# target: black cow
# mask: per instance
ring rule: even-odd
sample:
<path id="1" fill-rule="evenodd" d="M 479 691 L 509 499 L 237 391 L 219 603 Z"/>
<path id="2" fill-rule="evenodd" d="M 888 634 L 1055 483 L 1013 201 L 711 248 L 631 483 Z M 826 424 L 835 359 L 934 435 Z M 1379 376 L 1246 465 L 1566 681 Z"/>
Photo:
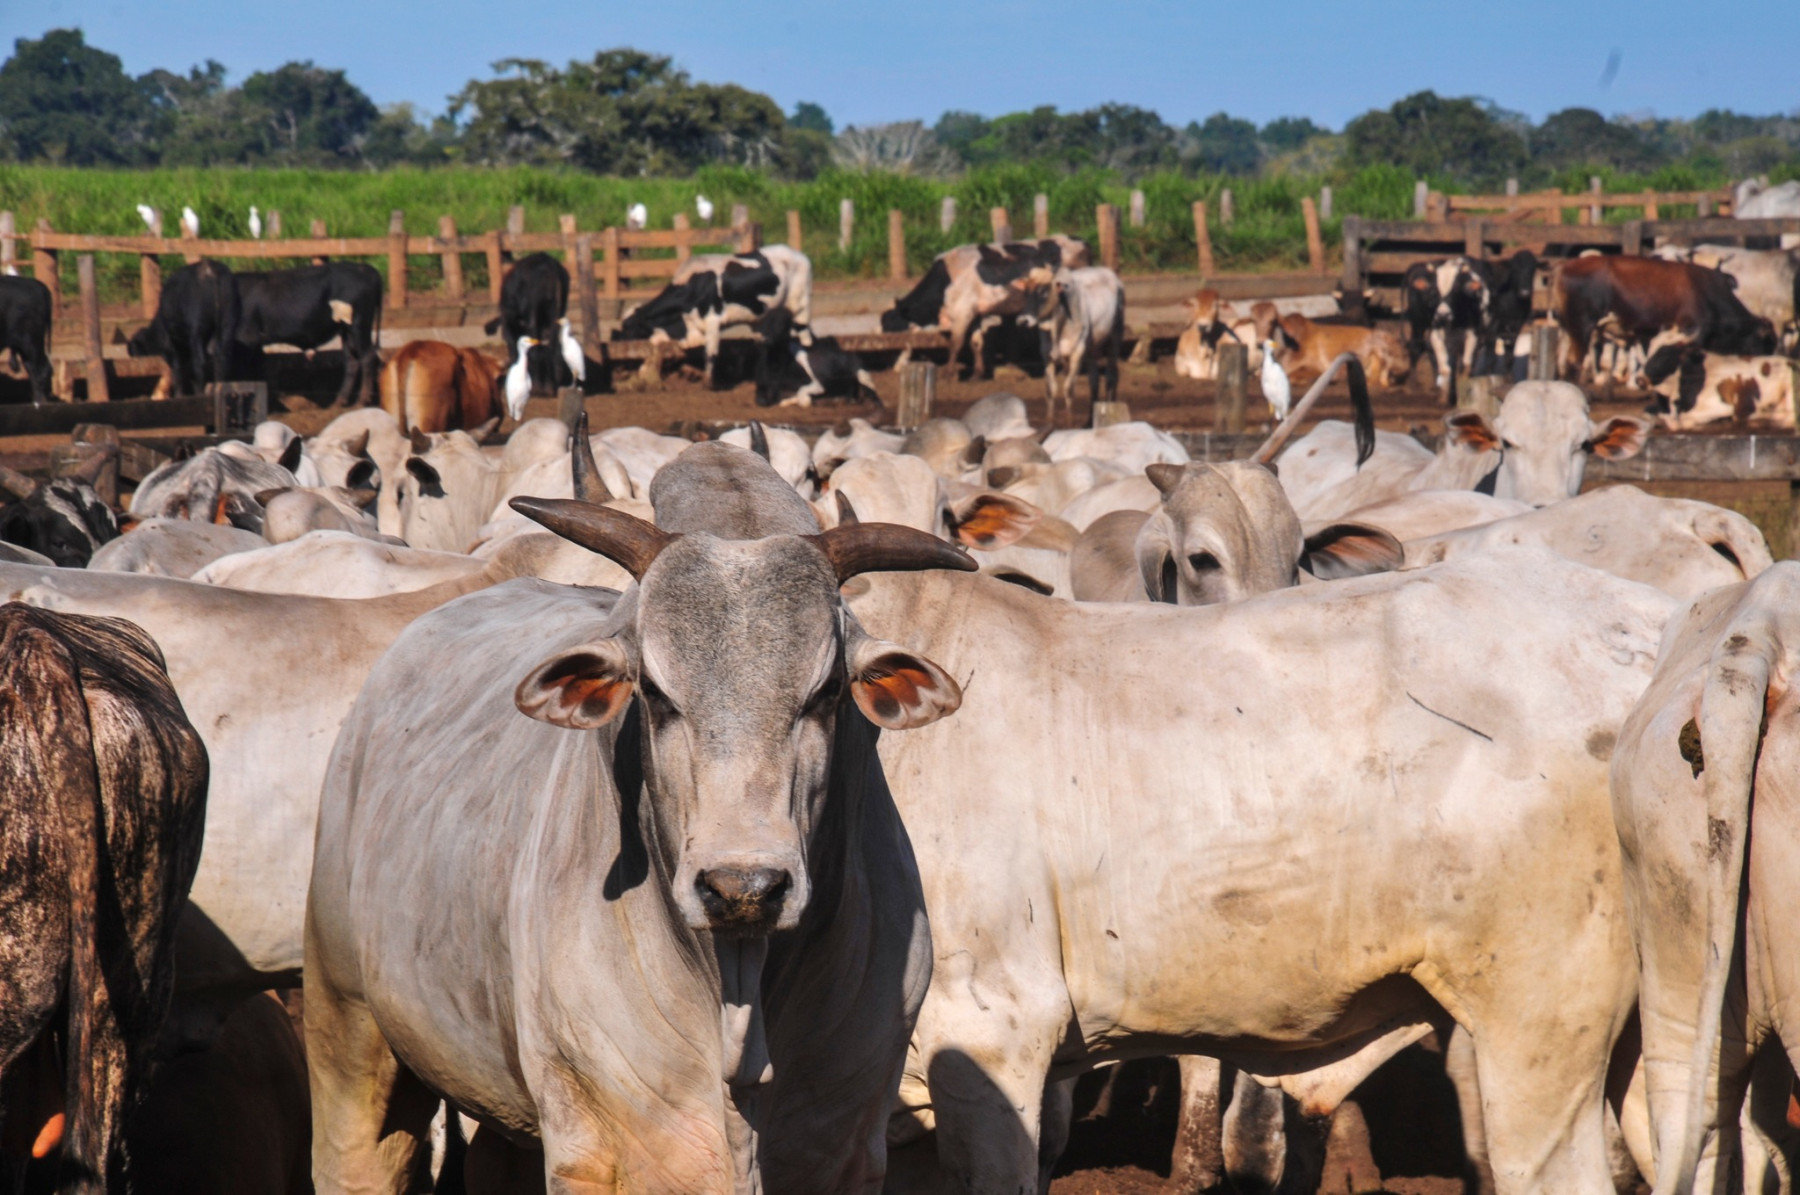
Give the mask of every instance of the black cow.
<path id="1" fill-rule="evenodd" d="M 816 335 L 804 325 L 798 324 L 787 307 L 777 307 L 757 320 L 753 327 L 760 343 L 756 380 L 756 404 L 767 407 L 784 400 L 795 405 L 810 406 L 814 399 L 831 397 L 881 401 L 857 355 L 841 348 L 836 338 Z"/>
<path id="2" fill-rule="evenodd" d="M 562 360 L 559 343 L 560 323 L 566 316 L 571 278 L 563 264 L 547 253 L 537 252 L 518 260 L 502 279 L 499 314 L 484 326 L 490 336 L 503 329 L 508 368 L 516 362 L 520 337 L 530 337 L 540 343 L 528 351 L 528 370 L 535 394 L 553 393 L 562 382 L 574 380 Z"/>
<path id="3" fill-rule="evenodd" d="M 52 369 L 48 353 L 48 346 L 53 316 L 51 296 L 47 286 L 34 278 L 0 276 L 0 352 L 9 349 L 28 375 L 33 403 L 42 404 L 51 398 Z"/>
<path id="4" fill-rule="evenodd" d="M 0 607 L 0 844 L 0 1045 L 6 1122 L 0 1154 L 0 1183 L 16 1191 L 32 1156 L 45 1157 L 55 1169 L 55 1190 L 70 1195 L 127 1191 L 124 1119 L 146 1086 L 152 1054 L 173 993 L 173 939 L 201 854 L 208 770 L 207 753 L 169 681 L 161 654 L 149 635 L 123 619 L 80 616 L 11 603 Z"/>
<path id="5" fill-rule="evenodd" d="M 41 484 L 9 469 L 0 469 L 0 485 L 16 497 L 0 508 L 0 541 L 43 555 L 59 567 L 84 568 L 94 552 L 102 545 L 120 536 L 115 512 L 93 488 L 97 476 L 114 454 L 112 449 L 98 455 L 69 476 Z"/>
<path id="6" fill-rule="evenodd" d="M 223 263 L 208 259 L 179 268 L 164 281 L 155 318 L 128 341 L 128 352 L 132 357 L 162 356 L 170 367 L 173 392 L 178 395 L 198 394 L 206 381 L 221 383 L 228 380 L 240 316 L 240 299 L 235 277 Z"/>
<path id="7" fill-rule="evenodd" d="M 271 344 L 286 344 L 302 350 L 314 350 L 341 335 L 346 370 L 332 407 L 344 406 L 356 392 L 358 405 L 369 405 L 375 398 L 380 367 L 379 336 L 383 286 L 379 272 L 367 264 L 337 261 L 288 270 L 237 274 L 241 313 L 235 339 L 246 347 L 260 349 Z"/>
<path id="8" fill-rule="evenodd" d="M 1488 320 L 1482 335 L 1482 357 L 1491 363 L 1496 372 L 1509 379 L 1513 377 L 1516 366 L 1516 343 L 1531 316 L 1533 291 L 1540 262 L 1530 250 L 1519 250 L 1506 260 L 1491 267 L 1491 297 Z"/>
<path id="9" fill-rule="evenodd" d="M 751 323 L 775 308 L 787 307 L 800 325 L 809 323 L 812 275 L 811 261 L 802 253 L 784 245 L 773 245 L 751 253 L 732 255 L 701 255 L 690 260 L 663 291 L 628 314 L 612 337 L 616 340 L 640 340 L 666 337 L 685 349 L 704 346 L 707 384 L 712 385 L 722 330 L 727 326 Z"/>

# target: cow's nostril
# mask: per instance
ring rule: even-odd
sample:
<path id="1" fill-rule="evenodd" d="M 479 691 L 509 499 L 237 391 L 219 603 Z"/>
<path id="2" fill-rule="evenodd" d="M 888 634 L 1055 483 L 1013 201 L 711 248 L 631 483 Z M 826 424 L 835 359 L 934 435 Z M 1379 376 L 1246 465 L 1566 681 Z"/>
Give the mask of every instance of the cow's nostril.
<path id="1" fill-rule="evenodd" d="M 715 927 L 751 929 L 762 927 L 778 919 L 783 899 L 792 885 L 789 871 L 772 868 L 740 868 L 726 867 L 701 871 L 696 879 L 696 887 L 709 919 Z"/>

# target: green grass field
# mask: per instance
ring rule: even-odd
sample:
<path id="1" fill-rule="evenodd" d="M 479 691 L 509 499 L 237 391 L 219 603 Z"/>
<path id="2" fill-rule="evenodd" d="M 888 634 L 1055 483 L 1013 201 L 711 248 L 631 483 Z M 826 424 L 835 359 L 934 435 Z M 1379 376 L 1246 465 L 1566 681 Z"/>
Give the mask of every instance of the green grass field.
<path id="1" fill-rule="evenodd" d="M 528 231 L 555 231 L 560 213 L 575 213 L 584 229 L 623 223 L 628 204 L 645 203 L 652 227 L 667 227 L 676 212 L 694 213 L 694 196 L 704 194 L 717 205 L 716 222 L 725 222 L 733 203 L 746 203 L 770 242 L 785 239 L 785 211 L 801 212 L 805 244 L 820 278 L 874 277 L 887 270 L 887 210 L 904 212 L 909 268 L 915 272 L 951 245 L 988 239 L 990 208 L 1007 207 L 1017 234 L 1030 230 L 1033 196 L 1048 195 L 1052 229 L 1093 239 L 1099 202 L 1126 207 L 1132 186 L 1112 173 L 1095 170 L 1066 174 L 1030 165 L 989 167 L 952 179 L 832 171 L 808 182 L 783 181 L 745 168 L 708 168 L 691 178 L 620 179 L 543 168 L 350 171 L 247 169 L 87 170 L 0 164 L 0 210 L 13 210 L 21 232 L 45 217 L 59 231 L 114 235 L 142 233 L 137 204 L 159 208 L 171 235 L 183 205 L 196 209 L 203 237 L 248 238 L 248 208 L 280 212 L 287 236 L 305 235 L 313 219 L 323 220 L 332 236 L 384 236 L 391 211 L 402 210 L 410 232 L 435 233 L 440 215 L 451 215 L 464 233 L 503 226 L 509 206 L 524 205 Z M 1304 268 L 1307 256 L 1300 200 L 1329 182 L 1334 188 L 1335 217 L 1323 225 L 1327 247 L 1336 244 L 1343 214 L 1392 219 L 1411 215 L 1414 178 L 1397 167 L 1378 166 L 1327 177 L 1292 175 L 1247 179 L 1160 173 L 1136 180 L 1146 196 L 1146 227 L 1125 229 L 1121 249 L 1126 272 L 1195 269 L 1191 204 L 1208 200 L 1217 267 L 1226 272 Z M 104 254 L 98 258 L 103 302 L 125 302 L 137 292 L 138 264 L 130 255 Z M 1690 189 L 1723 183 L 1678 168 L 1643 177 L 1608 177 L 1608 190 Z M 409 261 L 409 285 L 427 291 L 439 282 L 437 258 Z M 848 252 L 837 245 L 839 202 L 853 199 L 858 219 Z M 1218 193 L 1228 186 L 1234 192 L 1235 221 L 1226 227 L 1217 219 Z M 954 195 L 959 215 L 949 232 L 939 230 L 940 203 Z M 485 265 L 472 256 L 464 261 L 470 287 L 486 286 Z M 64 293 L 75 293 L 75 261 L 64 254 Z M 1576 171 L 1560 183 L 1570 194 L 1586 188 L 1586 175 Z M 1608 217 L 1622 220 L 1632 213 L 1619 208 Z"/>

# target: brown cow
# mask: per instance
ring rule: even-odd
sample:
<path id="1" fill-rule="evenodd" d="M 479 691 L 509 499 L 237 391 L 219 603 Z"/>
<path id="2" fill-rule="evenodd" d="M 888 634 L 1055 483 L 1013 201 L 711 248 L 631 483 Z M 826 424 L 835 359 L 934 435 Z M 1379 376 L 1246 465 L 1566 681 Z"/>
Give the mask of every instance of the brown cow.
<path id="1" fill-rule="evenodd" d="M 1588 360 L 1597 328 L 1616 325 L 1621 341 L 1642 346 L 1660 334 L 1672 354 L 1679 354 L 1690 343 L 1710 352 L 1759 357 L 1775 352 L 1776 340 L 1773 324 L 1750 313 L 1734 293 L 1732 280 L 1718 271 L 1683 263 L 1628 256 L 1574 258 L 1558 267 L 1551 283 L 1551 309 L 1566 338 L 1564 370 L 1577 374 Z"/>
<path id="2" fill-rule="evenodd" d="M 406 432 L 416 430 L 427 433 L 472 429 L 503 413 L 499 363 L 474 348 L 460 348 L 440 341 L 418 340 L 407 343 L 389 360 L 383 372 L 381 388 L 382 405 Z"/>
<path id="3" fill-rule="evenodd" d="M 1282 335 L 1277 352 L 1278 362 L 1290 373 L 1301 371 L 1321 374 L 1340 353 L 1350 352 L 1361 361 L 1370 386 L 1386 390 L 1398 384 L 1409 372 L 1411 362 L 1404 342 L 1392 332 L 1360 326 L 1316 323 L 1303 315 L 1294 314 L 1281 317 L 1279 323 Z"/>

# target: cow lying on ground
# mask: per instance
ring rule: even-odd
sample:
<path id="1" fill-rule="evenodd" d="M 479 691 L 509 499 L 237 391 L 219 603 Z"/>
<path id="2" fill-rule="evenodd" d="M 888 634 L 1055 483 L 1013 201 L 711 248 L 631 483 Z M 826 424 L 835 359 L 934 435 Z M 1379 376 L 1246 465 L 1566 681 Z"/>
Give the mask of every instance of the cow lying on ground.
<path id="1" fill-rule="evenodd" d="M 145 477 L 133 494 L 129 511 L 135 518 L 175 518 L 214 522 L 230 522 L 260 534 L 261 506 L 255 496 L 262 491 L 297 486 L 298 479 L 285 465 L 271 465 L 242 444 L 230 442 L 207 448 L 187 459 L 167 462 Z M 292 444 L 296 461 L 301 441 Z"/>
<path id="2" fill-rule="evenodd" d="M 1393 333 L 1385 330 L 1347 325 L 1314 322 L 1301 314 L 1282 316 L 1275 325 L 1276 358 L 1287 373 L 1305 372 L 1315 375 L 1322 374 L 1340 353 L 1350 352 L 1362 363 L 1367 383 L 1377 389 L 1390 389 L 1403 381 L 1411 365 L 1405 344 Z"/>
<path id="3" fill-rule="evenodd" d="M 85 568 L 96 551 L 119 536 L 118 521 L 113 511 L 92 486 L 113 455 L 111 451 L 100 453 L 66 477 L 40 483 L 6 468 L 0 468 L 0 484 L 14 496 L 0 508 L 0 542 L 10 543 L 48 558 L 60 567 Z"/>
<path id="4" fill-rule="evenodd" d="M 1571 377 L 1587 368 L 1596 332 L 1606 320 L 1623 343 L 1649 346 L 1653 338 L 1669 349 L 1691 344 L 1708 351 L 1750 356 L 1773 354 L 1777 339 L 1771 321 L 1753 315 L 1736 296 L 1731 279 L 1718 271 L 1686 263 L 1662 261 L 1648 257 L 1581 257 L 1561 264 L 1553 276 L 1551 310 L 1565 337 L 1563 368 Z"/>
<path id="5" fill-rule="evenodd" d="M 1125 322 L 1125 291 L 1116 273 L 1102 266 L 1076 269 L 1041 267 L 1027 276 L 1029 287 L 1022 314 L 1039 329 L 1044 349 L 1049 422 L 1055 426 L 1058 401 L 1072 420 L 1072 389 L 1074 377 L 1087 367 L 1091 404 L 1100 402 L 1102 372 L 1106 380 L 1106 401 L 1116 401 Z"/>
<path id="6" fill-rule="evenodd" d="M 786 307 L 800 325 L 811 324 L 812 266 L 806 255 L 785 245 L 771 245 L 744 255 L 697 255 L 679 270 L 664 290 L 629 313 L 613 336 L 615 340 L 672 339 L 682 350 L 704 346 L 706 383 L 711 386 L 723 328 L 752 322 L 778 307 Z"/>
<path id="7" fill-rule="evenodd" d="M 381 404 L 405 432 L 416 430 L 427 433 L 472 429 L 500 415 L 503 409 L 499 383 L 501 366 L 476 348 L 455 346 L 436 340 L 413 340 L 402 347 L 387 362 L 382 372 Z"/>
<path id="8" fill-rule="evenodd" d="M 51 296 L 46 285 L 34 278 L 0 276 L 0 352 L 10 351 L 27 374 L 33 403 L 40 404 L 50 401 L 52 394 L 52 368 L 48 353 L 48 348 L 53 319 Z"/>
<path id="9" fill-rule="evenodd" d="M 235 275 L 241 313 L 235 332 L 238 343 L 258 350 L 272 344 L 285 344 L 307 352 L 341 337 L 345 372 L 331 406 L 342 407 L 354 399 L 359 406 L 375 402 L 380 361 L 379 340 L 383 285 L 379 271 L 364 263 L 335 261 L 322 264 L 268 272 L 242 272 Z"/>
<path id="10" fill-rule="evenodd" d="M 1693 346 L 1684 346 L 1677 355 L 1663 354 L 1646 365 L 1640 383 L 1656 395 L 1647 410 L 1672 430 L 1683 431 L 1726 420 L 1792 431 L 1796 425 L 1797 378 L 1795 361 L 1785 356 L 1740 357 L 1709 353 Z"/>
<path id="11" fill-rule="evenodd" d="M 143 1092 L 151 1053 L 171 998 L 173 937 L 199 860 L 206 808 L 208 756 L 174 692 L 156 644 L 133 623 L 7 604 L 0 608 L 0 782 L 8 830 L 0 854 L 7 932 L 0 940 L 5 1016 L 0 1025 L 0 1058 L 5 1058 L 5 1139 L 0 1164 L 14 1190 L 28 1158 L 57 1157 L 57 1190 L 84 1193 L 125 1190 L 124 1117 Z"/>
<path id="12" fill-rule="evenodd" d="M 565 266 L 550 254 L 537 251 L 518 260 L 508 270 L 501 284 L 500 313 L 484 326 L 488 336 L 500 332 L 508 350 L 507 369 L 516 362 L 520 337 L 530 338 L 538 346 L 528 350 L 528 368 L 534 394 L 553 394 L 570 370 L 562 361 L 560 349 L 571 279 Z"/>
<path id="13" fill-rule="evenodd" d="M 1265 319 L 1246 318 L 1222 302 L 1216 290 L 1204 289 L 1183 302 L 1191 321 L 1178 339 L 1174 361 L 1177 375 L 1198 380 L 1214 380 L 1217 376 L 1217 357 L 1219 345 L 1228 341 L 1245 345 L 1247 369 L 1253 372 L 1261 369 L 1262 346 L 1273 325 L 1275 309 L 1273 304 L 1256 303 L 1256 311 Z"/>
<path id="14" fill-rule="evenodd" d="M 171 390 L 175 395 L 195 395 L 208 383 L 222 383 L 231 376 L 233 346 L 237 343 L 240 314 L 240 295 L 231 271 L 222 263 L 208 259 L 181 267 L 164 280 L 154 318 L 127 341 L 131 357 L 161 356 L 169 366 Z"/>
<path id="15" fill-rule="evenodd" d="M 810 328 L 797 323 L 791 310 L 779 306 L 758 319 L 753 326 L 759 342 L 755 400 L 758 406 L 783 405 L 809 406 L 818 398 L 844 398 L 859 401 L 881 401 L 870 376 L 856 355 L 842 349 L 835 338 L 816 335 Z"/>

